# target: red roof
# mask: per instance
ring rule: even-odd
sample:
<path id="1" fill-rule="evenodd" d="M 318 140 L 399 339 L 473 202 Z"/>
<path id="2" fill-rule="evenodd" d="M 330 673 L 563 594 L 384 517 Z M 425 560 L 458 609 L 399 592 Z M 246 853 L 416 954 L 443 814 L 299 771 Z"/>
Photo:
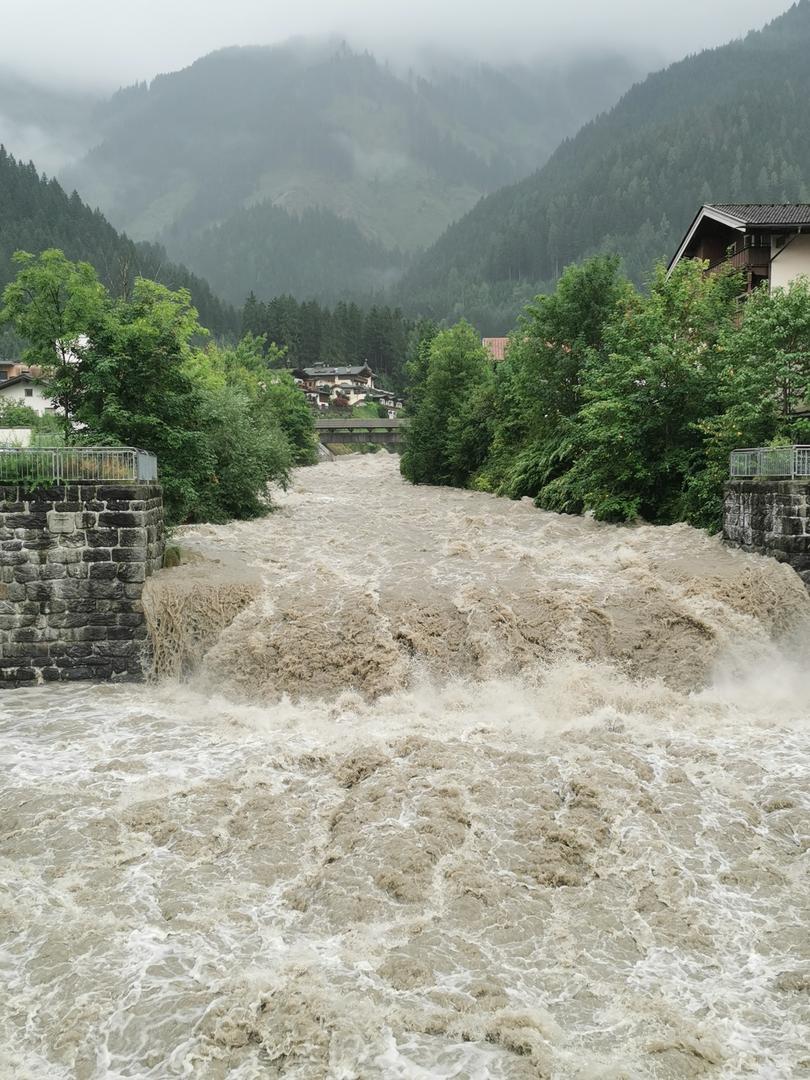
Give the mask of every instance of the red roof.
<path id="1" fill-rule="evenodd" d="M 482 339 L 482 346 L 489 351 L 495 361 L 501 361 L 505 359 L 506 348 L 508 343 L 508 338 L 504 337 L 486 337 Z"/>

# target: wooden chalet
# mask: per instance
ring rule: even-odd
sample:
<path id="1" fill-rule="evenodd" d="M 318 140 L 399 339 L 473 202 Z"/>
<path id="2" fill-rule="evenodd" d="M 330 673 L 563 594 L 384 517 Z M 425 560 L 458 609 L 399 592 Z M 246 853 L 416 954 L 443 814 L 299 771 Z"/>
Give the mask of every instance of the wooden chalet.
<path id="1" fill-rule="evenodd" d="M 323 386 L 342 386 L 363 385 L 369 388 L 374 388 L 375 374 L 365 361 L 362 365 L 337 367 L 331 367 L 321 364 L 310 367 L 297 369 L 292 373 L 295 379 L 306 387 Z"/>
<path id="2" fill-rule="evenodd" d="M 784 287 L 801 275 L 810 276 L 810 204 L 705 204 L 698 212 L 669 265 L 669 273 L 684 257 L 708 261 L 708 272 L 716 272 L 729 267 L 744 273 L 747 293 L 765 283 L 769 288 Z"/>

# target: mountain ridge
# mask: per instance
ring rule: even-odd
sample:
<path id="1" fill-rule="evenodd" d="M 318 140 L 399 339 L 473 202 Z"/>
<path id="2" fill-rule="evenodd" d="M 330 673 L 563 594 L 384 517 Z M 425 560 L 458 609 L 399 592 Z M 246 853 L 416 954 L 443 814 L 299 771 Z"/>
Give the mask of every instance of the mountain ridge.
<path id="1" fill-rule="evenodd" d="M 186 68 L 119 91 L 97 114 L 102 139 L 82 160 L 62 173 L 62 180 L 132 236 L 160 241 L 176 257 L 192 263 L 200 252 L 201 235 L 214 227 L 220 251 L 231 220 L 259 205 L 280 208 L 296 218 L 312 208 L 354 222 L 366 241 L 392 251 L 415 252 L 433 242 L 444 226 L 471 207 L 483 193 L 523 175 L 550 154 L 562 136 L 613 99 L 641 73 L 641 63 L 609 52 L 591 60 L 586 72 L 572 62 L 566 67 L 498 69 L 480 64 L 439 73 L 397 72 L 368 53 L 356 52 L 344 44 L 293 49 L 286 46 L 229 47 L 202 57 Z M 273 248 L 273 231 L 257 239 Z M 258 279 L 250 287 L 267 292 Z"/>
<path id="2" fill-rule="evenodd" d="M 810 0 L 802 0 L 763 28 L 722 46 L 686 57 L 632 87 L 611 110 L 586 124 L 574 137 L 564 140 L 545 165 L 525 179 L 485 197 L 469 213 L 451 225 L 434 245 L 410 268 L 401 285 L 400 297 L 410 307 L 439 318 L 451 318 L 462 311 L 493 332 L 510 327 L 520 306 L 536 292 L 549 290 L 565 265 L 599 251 L 618 251 L 634 281 L 643 281 L 655 258 L 666 258 L 701 203 L 708 201 L 806 201 L 810 179 L 810 116 L 804 104 L 810 88 L 806 51 L 810 41 Z"/>
<path id="3" fill-rule="evenodd" d="M 115 292 L 127 287 L 137 275 L 152 278 L 174 289 L 188 288 L 204 326 L 217 334 L 230 335 L 238 330 L 238 317 L 235 310 L 215 296 L 208 284 L 183 266 L 171 262 L 160 245 L 135 242 L 115 230 L 100 212 L 87 206 L 75 191 L 69 196 L 57 181 L 39 173 L 33 162 L 21 163 L 0 144 L 0 291 L 17 273 L 11 257 L 16 250 L 26 250 L 36 254 L 48 248 L 61 248 L 70 259 L 91 262 L 103 282 Z"/>

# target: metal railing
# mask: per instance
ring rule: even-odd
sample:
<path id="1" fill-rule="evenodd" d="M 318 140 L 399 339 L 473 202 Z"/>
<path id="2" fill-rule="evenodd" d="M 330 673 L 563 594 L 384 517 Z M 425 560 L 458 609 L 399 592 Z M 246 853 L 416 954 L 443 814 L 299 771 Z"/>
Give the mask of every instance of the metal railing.
<path id="1" fill-rule="evenodd" d="M 762 477 L 783 478 L 799 478 L 810 477 L 810 446 L 804 445 L 739 449 L 732 451 L 730 458 L 730 476 L 737 479 Z"/>
<path id="2" fill-rule="evenodd" d="M 133 447 L 72 447 L 32 448 L 0 447 L 0 482 L 26 485 L 57 484 L 86 481 L 131 482 L 147 483 L 157 481 L 157 460 L 154 454 Z"/>

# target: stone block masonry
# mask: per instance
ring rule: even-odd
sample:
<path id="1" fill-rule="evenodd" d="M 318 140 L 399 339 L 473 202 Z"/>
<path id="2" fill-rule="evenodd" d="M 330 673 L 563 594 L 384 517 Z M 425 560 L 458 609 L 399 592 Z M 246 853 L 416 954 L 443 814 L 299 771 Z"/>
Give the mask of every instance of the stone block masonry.
<path id="1" fill-rule="evenodd" d="M 730 481 L 726 484 L 724 502 L 724 540 L 747 551 L 768 555 L 788 563 L 799 573 L 806 585 L 810 586 L 810 480 L 795 480 L 753 479 Z"/>
<path id="2" fill-rule="evenodd" d="M 85 482 L 28 491 L 13 485 L 0 486 L 0 688 L 29 685 L 40 681 L 134 679 L 142 675 L 147 635 L 142 599 L 145 579 L 162 565 L 164 546 L 163 492 L 158 484 Z"/>

